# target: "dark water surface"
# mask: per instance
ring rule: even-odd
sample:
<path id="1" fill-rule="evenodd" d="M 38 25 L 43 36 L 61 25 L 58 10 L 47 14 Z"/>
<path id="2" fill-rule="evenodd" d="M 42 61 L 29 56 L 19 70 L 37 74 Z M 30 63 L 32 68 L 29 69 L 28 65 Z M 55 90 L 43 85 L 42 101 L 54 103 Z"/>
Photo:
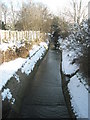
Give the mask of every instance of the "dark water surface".
<path id="1" fill-rule="evenodd" d="M 45 57 L 42 61 L 38 69 L 38 70 L 35 75 L 31 83 L 29 84 L 28 85 L 24 99 L 20 115 L 19 117 L 22 118 L 69 118 L 68 110 L 67 109 L 64 98 L 62 90 L 61 80 L 60 69 L 60 52 L 58 50 L 54 50 L 50 49 Z"/>

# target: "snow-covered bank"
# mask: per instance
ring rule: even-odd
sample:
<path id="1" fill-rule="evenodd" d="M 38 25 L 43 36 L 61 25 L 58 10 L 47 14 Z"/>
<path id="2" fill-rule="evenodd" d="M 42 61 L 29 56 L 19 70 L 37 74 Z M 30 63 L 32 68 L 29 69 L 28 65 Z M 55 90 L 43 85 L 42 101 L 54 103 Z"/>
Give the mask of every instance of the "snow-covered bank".
<path id="1" fill-rule="evenodd" d="M 74 76 L 71 77 L 67 87 L 68 87 L 68 90 L 71 98 L 70 102 L 71 100 L 72 109 L 73 107 L 73 112 L 74 112 L 76 117 L 79 118 L 88 118 L 88 108 L 89 104 L 88 99 L 88 95 L 90 95 L 89 91 L 88 87 L 89 88 L 88 84 L 87 84 L 85 79 L 84 78 L 82 74 L 79 73 L 81 72 L 75 72 L 79 69 L 79 65 L 78 65 L 74 63 L 72 65 L 72 63 L 75 58 L 76 57 L 72 55 L 76 55 L 73 52 L 69 51 L 64 51 L 63 49 L 62 56 L 62 69 L 63 73 L 67 76 L 67 75 L 70 76 L 73 74 Z M 71 54 L 72 53 L 74 54 Z"/>
<path id="2" fill-rule="evenodd" d="M 88 26 L 86 25 L 88 23 L 82 24 L 81 28 L 78 27 L 80 26 L 75 26 L 78 28 L 74 28 L 77 30 L 75 31 L 73 30 L 71 34 L 65 39 L 63 40 L 61 37 L 59 40 L 60 44 L 60 48 L 62 51 L 62 71 L 64 75 L 69 77 L 68 82 L 66 85 L 67 85 L 68 92 L 66 93 L 69 93 L 70 97 L 71 106 L 74 113 L 77 119 L 78 118 L 89 118 L 89 101 L 88 99 L 90 95 L 90 89 L 86 79 L 85 77 L 80 70 L 80 65 L 77 61 L 83 56 L 85 51 L 83 50 L 88 50 L 86 49 L 90 47 L 90 42 L 88 38 Z"/>
<path id="3" fill-rule="evenodd" d="M 76 72 L 79 68 L 79 66 L 75 64 L 72 65 L 72 55 L 74 59 L 75 55 L 74 57 L 74 52 L 72 52 L 62 51 L 62 70 L 65 75 L 71 75 Z"/>
<path id="4" fill-rule="evenodd" d="M 5 62 L 1 65 L 0 66 L 0 90 L 2 90 L 2 89 L 10 79 L 12 77 L 13 77 L 20 82 L 19 77 L 16 73 L 18 70 L 19 69 L 22 71 L 20 72 L 27 74 L 25 75 L 29 75 L 33 69 L 38 60 L 42 58 L 43 54 L 45 54 L 45 53 L 48 48 L 48 42 L 46 43 L 47 42 L 42 42 L 38 45 L 33 45 L 32 50 L 29 51 L 29 57 L 25 58 L 18 58 L 9 62 Z M 12 105 L 15 101 L 15 99 L 13 97 L 12 93 L 11 93 L 9 88 L 3 90 L 1 96 L 2 94 L 2 99 L 3 101 L 6 97 L 10 102 L 11 100 Z"/>
<path id="5" fill-rule="evenodd" d="M 74 112 L 78 119 L 79 118 L 88 118 L 88 108 L 89 104 L 88 99 L 88 90 L 87 90 L 82 82 L 80 82 L 80 78 L 82 80 L 81 76 L 77 74 L 75 75 L 71 78 L 69 84 L 68 82 L 68 87 L 70 94 L 71 98 L 71 102 L 73 109 Z"/>
<path id="6" fill-rule="evenodd" d="M 34 45 L 32 50 L 30 52 L 30 57 L 28 58 L 27 59 L 25 63 L 21 69 L 22 73 L 24 73 L 28 75 L 30 74 L 38 60 L 42 58 L 42 56 L 45 52 L 46 48 L 45 49 L 46 44 L 45 43 L 41 43 L 40 46 Z M 35 53 L 36 53 L 36 54 L 35 55 Z"/>
<path id="7" fill-rule="evenodd" d="M 26 60 L 22 58 L 18 58 L 9 62 L 4 62 L 4 63 L 0 65 L 0 91 L 4 85 L 5 87 L 5 85 L 9 79 L 13 76 L 18 69 L 21 68 L 22 65 Z"/>

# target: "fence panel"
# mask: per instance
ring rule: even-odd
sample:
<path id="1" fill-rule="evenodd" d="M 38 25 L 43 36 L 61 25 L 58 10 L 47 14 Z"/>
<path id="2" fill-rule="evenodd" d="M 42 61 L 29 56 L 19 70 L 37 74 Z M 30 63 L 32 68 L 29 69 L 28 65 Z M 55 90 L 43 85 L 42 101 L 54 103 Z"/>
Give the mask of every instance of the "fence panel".
<path id="1" fill-rule="evenodd" d="M 38 40 L 42 38 L 44 38 L 42 37 L 46 35 L 42 33 L 39 32 L 41 31 L 16 31 L 4 30 L 0 30 L 0 44 L 4 42 L 10 42 L 17 43 L 15 42 L 24 40 L 30 42 L 31 41 Z"/>

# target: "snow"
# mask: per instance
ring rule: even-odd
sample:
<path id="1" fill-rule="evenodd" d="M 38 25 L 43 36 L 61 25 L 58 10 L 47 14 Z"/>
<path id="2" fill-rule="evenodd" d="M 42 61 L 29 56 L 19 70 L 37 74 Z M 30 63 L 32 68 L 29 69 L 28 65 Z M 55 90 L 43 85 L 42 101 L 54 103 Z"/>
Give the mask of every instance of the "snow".
<path id="1" fill-rule="evenodd" d="M 39 50 L 40 46 L 34 45 L 33 44 L 32 50 L 29 51 L 30 58 L 31 57 L 35 54 L 33 53 L 35 53 Z"/>
<path id="2" fill-rule="evenodd" d="M 40 46 L 44 46 L 46 50 L 48 49 L 49 41 L 47 39 L 47 43 L 43 42 L 40 43 Z"/>
<path id="3" fill-rule="evenodd" d="M 86 82 L 85 78 L 82 77 L 82 73 L 81 75 L 78 71 L 75 76 L 74 74 L 74 76 L 70 78 L 70 80 L 68 84 L 68 88 L 71 99 L 70 102 L 71 100 L 71 106 L 72 104 L 73 111 L 75 114 L 77 118 L 88 118 L 88 94 L 90 97 L 90 93 L 88 93 L 89 89 L 89 87 Z M 83 55 L 81 54 L 79 52 L 77 56 L 77 51 L 79 50 L 75 51 L 72 50 L 70 51 L 63 50 L 62 53 L 62 70 L 65 75 L 70 75 L 74 73 L 79 69 L 79 64 L 77 67 L 76 63 L 72 64 L 72 61 L 80 55 Z"/>
<path id="4" fill-rule="evenodd" d="M 20 76 L 15 73 L 13 76 L 14 78 L 15 76 L 15 78 L 18 82 L 19 83 L 20 82 L 19 77 Z"/>
<path id="5" fill-rule="evenodd" d="M 22 58 L 18 58 L 9 62 L 4 62 L 4 63 L 0 65 L 0 91 L 4 85 L 5 87 L 5 85 L 9 79 L 13 76 L 15 77 L 18 82 L 19 82 L 19 76 L 15 74 L 16 71 L 21 68 L 21 71 L 26 73 L 29 74 L 33 69 L 36 63 L 39 59 L 40 58 L 41 60 L 42 57 L 41 56 L 44 54 L 45 50 L 46 50 L 44 46 L 47 45 L 43 42 L 39 45 L 41 46 L 37 45 L 34 45 L 32 49 L 33 50 L 30 50 L 29 54 L 31 55 L 26 59 Z M 34 53 L 38 52 L 37 53 L 37 54 Z M 24 67 L 21 66 L 24 65 Z M 32 58 L 29 58 L 30 57 Z"/>
<path id="6" fill-rule="evenodd" d="M 42 56 L 44 53 L 46 49 L 45 48 L 40 46 L 41 47 L 36 46 L 38 47 L 34 46 L 32 51 L 30 51 L 30 55 L 33 56 L 33 57 L 29 58 L 28 57 L 25 64 L 21 69 L 22 73 L 24 73 L 28 75 L 30 74 L 38 60 L 42 58 Z M 34 54 L 35 53 L 36 51 L 36 54 Z M 33 54 L 35 55 L 34 56 L 33 55 Z M 38 48 L 38 49 L 37 50 L 37 48 Z M 33 52 L 33 51 L 34 51 L 35 52 Z"/>
<path id="7" fill-rule="evenodd" d="M 12 97 L 12 93 L 11 95 L 10 89 L 6 88 L 8 89 L 3 89 L 5 90 L 1 93 L 2 99 L 3 101 L 6 97 L 10 100 Z"/>
<path id="8" fill-rule="evenodd" d="M 10 48 L 15 49 L 13 48 L 17 48 L 15 47 L 19 48 L 22 46 L 25 46 L 25 42 L 24 44 L 22 40 L 22 44 L 20 41 L 17 41 L 15 44 L 14 42 L 4 43 L 0 44 L 0 50 L 2 51 L 6 51 Z"/>
<path id="9" fill-rule="evenodd" d="M 69 84 L 68 83 L 68 88 L 70 93 L 71 99 L 71 103 L 74 109 L 75 115 L 79 118 L 88 118 L 88 92 L 83 83 L 82 84 L 78 78 L 77 79 L 77 74 L 71 78 Z"/>
<path id="10" fill-rule="evenodd" d="M 62 69 L 63 73 L 67 75 L 71 75 L 76 72 L 79 68 L 76 64 L 71 64 L 72 58 L 74 58 L 73 53 L 74 52 L 70 53 L 71 52 L 68 53 L 67 51 L 63 51 L 62 54 Z"/>
<path id="11" fill-rule="evenodd" d="M 88 115 L 89 111 L 88 109 L 89 103 L 88 98 L 90 98 L 90 88 L 84 75 L 78 71 L 80 66 L 79 64 L 76 64 L 77 60 L 81 58 L 80 57 L 84 55 L 83 53 L 85 52 L 86 48 L 90 46 L 90 41 L 88 37 L 88 22 L 83 21 L 81 25 L 76 24 L 72 27 L 71 28 L 71 34 L 66 38 L 65 39 L 59 38 L 60 48 L 62 51 L 62 70 L 65 75 L 73 75 L 69 77 L 69 80 L 67 85 L 68 89 L 71 99 L 70 98 L 72 109 L 73 107 L 73 111 L 75 114 L 77 119 L 78 118 L 89 118 L 89 113 Z"/>
<path id="12" fill-rule="evenodd" d="M 77 118 L 88 118 L 88 95 L 90 95 L 90 93 L 88 93 L 89 89 L 89 87 L 84 77 L 82 77 L 82 73 L 81 75 L 78 71 L 74 76 L 70 78 L 70 80 L 68 84 L 68 90 L 71 98 L 70 102 L 71 100 L 71 106 L 72 104 L 73 111 L 75 114 Z M 76 57 L 77 59 L 78 55 L 82 55 L 79 51 L 79 49 L 77 49 L 77 51 L 72 50 L 68 51 L 70 50 L 64 50 L 66 49 L 62 50 L 62 70 L 65 75 L 71 75 L 76 72 L 79 68 L 79 64 L 78 67 L 76 63 L 71 64 L 73 63 L 72 62 Z"/>
<path id="13" fill-rule="evenodd" d="M 30 74 L 38 60 L 42 58 L 42 56 L 45 52 L 48 47 L 46 43 L 45 42 L 41 42 L 40 45 L 41 46 L 34 45 L 32 49 L 31 51 L 30 49 L 29 56 L 31 57 L 27 58 L 27 59 L 25 63 L 21 69 L 22 73 L 24 73 L 28 75 Z"/>
<path id="14" fill-rule="evenodd" d="M 19 41 L 18 40 L 15 44 L 16 47 L 19 48 L 23 46 L 25 46 L 25 44 L 22 40 L 22 43 Z"/>
<path id="15" fill-rule="evenodd" d="M 9 62 L 4 62 L 4 63 L 0 65 L 0 91 L 4 85 L 5 87 L 5 85 L 7 82 L 13 75 L 22 65 L 25 61 L 25 59 L 23 58 L 18 58 Z"/>
<path id="16" fill-rule="evenodd" d="M 68 84 L 68 88 L 71 99 L 70 102 L 71 100 L 71 106 L 72 104 L 73 111 L 75 114 L 77 118 L 88 118 L 88 95 L 90 95 L 90 93 L 88 93 L 89 89 L 89 88 L 84 77 L 82 77 L 82 73 L 81 75 L 78 71 L 75 76 L 74 74 L 74 76 L 70 78 L 70 80 Z M 77 67 L 76 63 L 72 64 L 72 62 L 76 57 L 77 59 L 77 56 L 76 51 L 70 50 L 72 51 L 68 51 L 64 50 L 62 52 L 62 70 L 65 75 L 71 75 L 76 72 L 79 68 L 79 64 Z M 79 52 L 78 54 L 80 54 Z"/>
<path id="17" fill-rule="evenodd" d="M 12 96 L 12 95 L 9 88 L 6 89 L 5 88 L 1 94 L 3 102 L 6 98 L 10 101 L 11 99 L 11 104 L 14 104 L 15 100 Z"/>
<path id="18" fill-rule="evenodd" d="M 12 44 L 4 43 L 2 44 L 0 44 L 0 50 L 2 51 L 6 51 L 8 48 L 13 46 L 15 44 L 10 43 Z"/>
<path id="19" fill-rule="evenodd" d="M 0 89 L 1 91 L 4 85 L 5 87 L 5 85 L 11 77 L 14 77 L 18 82 L 18 83 L 20 82 L 19 77 L 20 76 L 15 73 L 19 70 L 17 69 L 21 69 L 21 72 L 26 74 L 29 75 L 33 69 L 38 60 L 41 59 L 43 54 L 44 54 L 48 47 L 48 41 L 47 43 L 43 42 L 41 42 L 40 45 L 33 45 L 32 50 L 29 51 L 29 57 L 25 58 L 27 59 L 23 58 L 18 58 L 9 62 L 4 62 L 4 63 L 0 65 Z M 15 100 L 16 99 L 12 98 L 12 95 L 9 88 L 5 89 L 4 90 L 1 95 L 2 95 L 2 100 L 5 100 L 6 97 L 8 100 L 11 100 L 11 104 L 14 104 Z M 6 50 L 5 48 L 4 50 Z"/>

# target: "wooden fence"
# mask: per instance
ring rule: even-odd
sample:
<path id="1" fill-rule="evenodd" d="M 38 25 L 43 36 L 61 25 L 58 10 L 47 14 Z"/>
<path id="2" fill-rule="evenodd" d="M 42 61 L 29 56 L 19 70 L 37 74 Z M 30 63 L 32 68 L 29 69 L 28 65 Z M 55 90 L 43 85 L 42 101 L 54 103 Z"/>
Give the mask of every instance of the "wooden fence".
<path id="1" fill-rule="evenodd" d="M 4 30 L 0 30 L 0 44 L 2 44 L 4 42 L 10 42 L 11 41 L 15 43 L 17 41 L 25 40 L 26 41 L 31 41 L 43 39 L 46 35 L 47 34 L 41 33 L 39 32 L 41 31 L 14 31 Z"/>

